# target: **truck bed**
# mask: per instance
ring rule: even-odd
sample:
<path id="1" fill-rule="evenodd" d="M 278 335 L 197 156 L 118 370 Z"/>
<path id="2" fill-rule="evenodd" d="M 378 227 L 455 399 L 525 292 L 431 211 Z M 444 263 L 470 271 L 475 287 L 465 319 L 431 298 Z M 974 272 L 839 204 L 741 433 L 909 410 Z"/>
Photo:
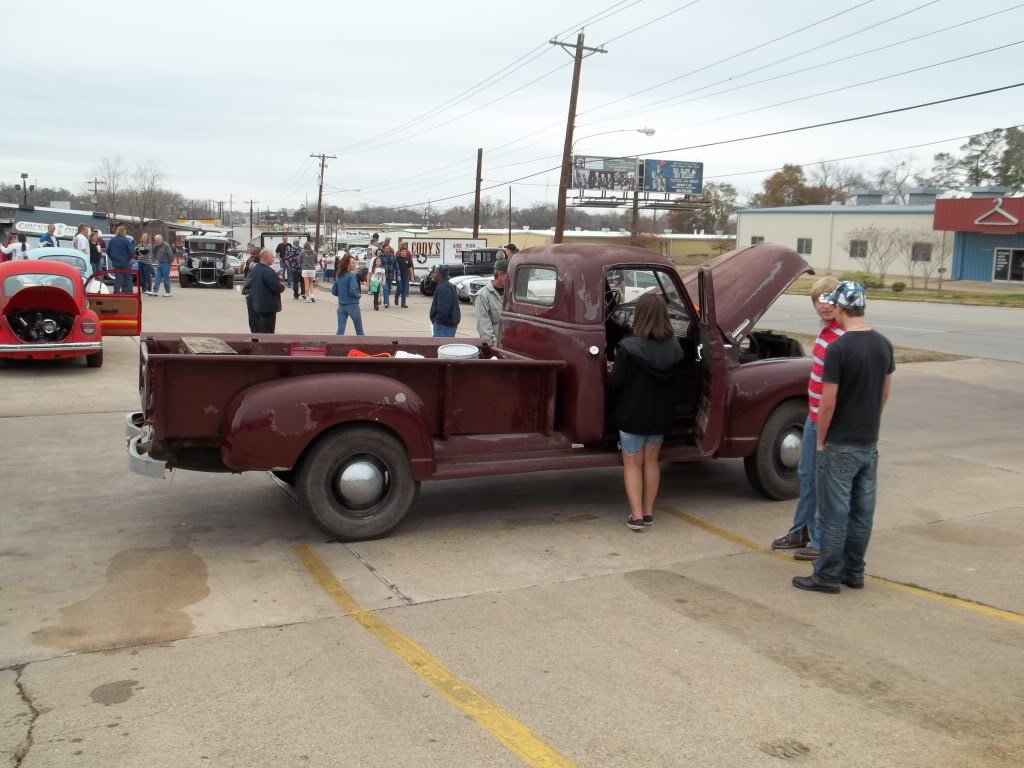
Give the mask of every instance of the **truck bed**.
<path id="1" fill-rule="evenodd" d="M 279 422 L 282 439 L 305 426 L 323 423 L 317 412 L 337 403 L 362 402 L 372 412 L 419 398 L 420 412 L 436 457 L 427 476 L 422 466 L 417 474 L 426 480 L 440 475 L 461 475 L 455 464 L 520 450 L 524 455 L 571 449 L 569 442 L 556 432 L 556 382 L 565 362 L 532 360 L 500 349 L 483 348 L 481 360 L 447 360 L 437 358 L 438 347 L 467 340 L 406 337 L 268 336 L 209 334 L 201 335 L 145 334 L 141 341 L 140 393 L 146 423 L 152 427 L 149 454 L 174 466 L 204 470 L 237 471 L 225 461 L 224 448 L 232 414 L 248 391 L 265 383 L 318 376 L 331 383 L 326 393 L 321 391 L 315 401 L 299 396 L 270 415 Z M 403 351 L 423 358 L 348 357 L 353 350 L 370 355 Z M 289 407 L 300 408 L 304 424 L 289 425 Z"/>

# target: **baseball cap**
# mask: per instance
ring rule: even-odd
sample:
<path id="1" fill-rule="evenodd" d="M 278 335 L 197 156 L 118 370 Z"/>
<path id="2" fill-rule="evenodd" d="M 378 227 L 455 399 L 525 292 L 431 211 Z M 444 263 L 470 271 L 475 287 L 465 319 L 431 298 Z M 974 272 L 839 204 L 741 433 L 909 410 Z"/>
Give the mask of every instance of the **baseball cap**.
<path id="1" fill-rule="evenodd" d="M 860 283 L 853 281 L 843 281 L 830 293 L 822 294 L 819 298 L 819 302 L 847 308 L 866 308 L 866 293 L 864 288 Z"/>
<path id="2" fill-rule="evenodd" d="M 507 273 L 509 263 L 507 259 L 498 259 L 494 264 L 494 273 Z"/>

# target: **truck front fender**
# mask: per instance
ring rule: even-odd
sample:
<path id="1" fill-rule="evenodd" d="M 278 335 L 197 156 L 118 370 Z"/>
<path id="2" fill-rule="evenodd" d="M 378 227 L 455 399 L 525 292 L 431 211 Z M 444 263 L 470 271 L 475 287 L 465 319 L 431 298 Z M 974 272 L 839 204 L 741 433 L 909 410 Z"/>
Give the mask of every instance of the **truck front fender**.
<path id="1" fill-rule="evenodd" d="M 730 372 L 727 384 L 726 411 L 726 425 L 717 456 L 725 458 L 739 458 L 753 454 L 765 423 L 772 412 L 783 401 L 793 398 L 807 398 L 807 386 L 812 360 L 808 358 L 777 358 L 739 365 Z"/>
<path id="2" fill-rule="evenodd" d="M 221 457 L 225 466 L 236 471 L 286 469 L 294 468 L 306 448 L 323 433 L 337 426 L 350 423 L 376 424 L 392 432 L 404 443 L 416 480 L 430 479 L 434 470 L 433 443 L 422 399 L 407 386 L 391 377 L 356 373 L 325 373 L 280 379 L 255 385 L 235 396 L 227 408 L 222 428 L 223 438 Z"/>

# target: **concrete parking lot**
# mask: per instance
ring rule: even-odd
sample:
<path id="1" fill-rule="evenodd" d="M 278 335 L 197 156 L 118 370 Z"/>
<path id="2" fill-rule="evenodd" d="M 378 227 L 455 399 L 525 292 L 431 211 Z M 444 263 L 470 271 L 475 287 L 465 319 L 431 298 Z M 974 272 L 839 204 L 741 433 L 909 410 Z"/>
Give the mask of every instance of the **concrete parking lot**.
<path id="1" fill-rule="evenodd" d="M 619 471 L 588 471 L 426 485 L 412 514 L 389 538 L 349 545 L 327 541 L 304 520 L 291 497 L 267 475 L 219 476 L 179 472 L 160 482 L 130 475 L 125 461 L 122 414 L 137 407 L 137 341 L 109 338 L 103 369 L 76 364 L 0 364 L 0 444 L 5 447 L 0 469 L 0 751 L 13 766 L 669 766 L 1018 767 L 1024 764 L 1024 500 L 1024 401 L 1019 363 L 979 358 L 901 366 L 884 420 L 880 498 L 865 590 L 832 597 L 798 592 L 788 582 L 809 567 L 763 548 L 788 527 L 793 503 L 765 501 L 750 490 L 738 461 L 666 467 L 656 525 L 640 534 L 627 531 Z M 145 300 L 145 330 L 234 332 L 247 329 L 238 293 L 192 290 Z M 410 308 L 363 312 L 370 333 L 427 335 L 427 299 L 414 295 Z M 335 305 L 325 295 L 313 306 L 286 299 L 280 331 L 332 333 Z M 464 306 L 463 329 L 473 336 L 472 308 Z"/>

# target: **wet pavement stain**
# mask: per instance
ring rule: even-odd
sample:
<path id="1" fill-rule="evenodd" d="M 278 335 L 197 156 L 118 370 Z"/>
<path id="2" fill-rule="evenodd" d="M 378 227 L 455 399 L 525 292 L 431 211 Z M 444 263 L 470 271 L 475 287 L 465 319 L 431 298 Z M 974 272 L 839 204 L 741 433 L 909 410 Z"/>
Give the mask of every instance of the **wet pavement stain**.
<path id="1" fill-rule="evenodd" d="M 179 640 L 189 636 L 193 628 L 193 620 L 183 609 L 209 596 L 207 567 L 203 559 L 190 548 L 187 535 L 179 535 L 166 547 L 125 550 L 112 558 L 107 567 L 105 585 L 87 598 L 61 608 L 56 622 L 34 632 L 34 642 L 40 645 L 71 651 L 94 650 L 118 646 Z"/>
<path id="2" fill-rule="evenodd" d="M 107 706 L 124 703 L 132 697 L 135 687 L 139 681 L 135 680 L 120 680 L 98 686 L 90 692 L 90 697 L 95 703 Z M 117 724 L 111 724 L 106 727 L 117 727 Z"/>

